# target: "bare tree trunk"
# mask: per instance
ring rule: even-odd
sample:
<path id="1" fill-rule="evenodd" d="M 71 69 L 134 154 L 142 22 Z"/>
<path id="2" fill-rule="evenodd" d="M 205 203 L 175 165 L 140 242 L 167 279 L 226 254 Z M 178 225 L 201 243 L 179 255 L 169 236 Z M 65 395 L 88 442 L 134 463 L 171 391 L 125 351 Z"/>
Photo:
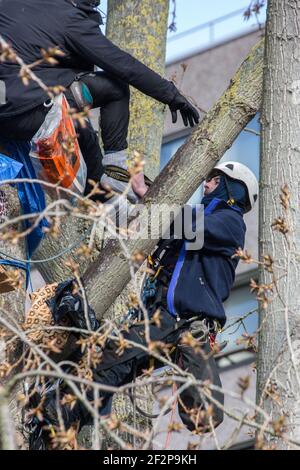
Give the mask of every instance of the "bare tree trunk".
<path id="1" fill-rule="evenodd" d="M 3 389 L 0 388 L 0 450 L 16 450 L 15 428 L 10 409 L 8 401 Z"/>
<path id="2" fill-rule="evenodd" d="M 186 144 L 182 146 L 157 179 L 145 198 L 145 204 L 147 208 L 152 204 L 185 204 L 203 181 L 208 173 L 232 144 L 238 135 L 260 108 L 262 88 L 263 54 L 264 45 L 263 41 L 254 47 L 232 80 L 230 87 L 206 116 L 202 122 L 195 130 Z M 130 277 L 128 262 L 125 258 L 118 242 L 113 240 L 109 242 L 106 248 L 88 270 L 85 275 L 85 279 L 90 301 L 100 318 L 104 314 L 129 281 Z M 157 240 L 147 238 L 147 239 L 130 240 L 126 244 L 128 251 L 132 254 L 136 252 L 147 254 L 153 250 Z"/>
<path id="3" fill-rule="evenodd" d="M 169 9 L 169 0 L 159 0 L 155 2 L 151 0 L 129 0 L 125 2 L 120 0 L 108 0 L 108 18 L 106 32 L 108 37 L 116 44 L 160 74 L 164 75 L 168 15 Z M 146 163 L 146 173 L 150 178 L 154 178 L 158 175 L 160 167 L 160 152 L 164 126 L 164 106 L 132 87 L 130 105 L 129 150 L 129 156 L 133 155 L 134 149 L 142 154 Z M 140 430 L 150 425 L 141 415 L 135 416 L 132 405 L 128 397 L 116 396 L 114 400 L 114 411 L 118 417 Z M 130 282 L 126 289 L 117 298 L 105 315 L 115 319 L 124 316 L 128 308 L 128 297 L 134 286 Z M 91 426 L 85 426 L 81 433 L 80 439 L 85 447 L 91 447 L 91 440 L 92 430 Z M 126 442 L 133 444 L 132 436 L 127 434 L 122 436 Z M 115 445 L 104 438 L 104 446 Z M 150 412 L 153 406 L 149 402 L 147 407 Z"/>
<path id="4" fill-rule="evenodd" d="M 169 6 L 169 0 L 160 0 L 154 3 L 150 0 L 142 0 L 138 2 L 131 0 L 124 2 L 120 0 L 109 0 L 108 9 L 107 36 L 115 43 L 140 60 L 158 73 L 164 75 L 165 65 L 166 42 Z M 164 123 L 164 109 L 163 105 L 132 88 L 131 93 L 131 116 L 129 132 L 129 155 L 132 155 L 135 149 L 145 156 L 147 172 L 149 176 L 155 177 L 159 174 L 160 164 L 160 154 Z M 108 315 L 115 317 L 123 315 L 127 307 L 128 294 L 132 286 L 129 285 L 127 290 L 117 299 Z"/>
<path id="5" fill-rule="evenodd" d="M 22 418 L 20 408 L 16 399 L 16 395 L 21 386 L 18 386 L 9 397 L 4 396 L 2 392 L 0 393 L 1 397 L 1 418 L 0 433 L 1 431 L 0 440 L 3 448 L 16 446 L 13 442 L 14 431 L 12 428 L 13 422 L 9 415 L 13 418 L 16 429 L 19 431 Z M 0 294 L 0 316 L 5 316 L 10 322 L 15 323 L 20 327 L 24 320 L 26 291 L 25 284 L 25 274 L 22 272 L 23 282 L 21 287 L 9 292 Z M 24 239 L 20 239 L 16 246 L 9 241 L 0 241 L 1 258 L 10 260 L 9 256 L 19 259 L 25 259 L 25 252 Z M 17 339 L 11 346 L 7 357 L 5 350 L 5 342 L 0 339 L 0 365 L 5 363 L 9 358 L 9 363 L 13 365 L 16 364 L 22 352 L 22 345 Z M 15 190 L 9 187 L 1 188 L 5 195 L 7 200 L 7 216 L 11 219 L 19 215 L 20 211 L 20 205 Z M 0 390 L 9 377 L 0 378 Z M 17 432 L 17 442 L 20 446 L 22 442 L 21 433 Z M 10 424 L 10 428 L 4 429 L 3 422 Z M 16 225 L 14 228 L 21 231 L 21 227 Z M 2 326 L 0 321 L 0 327 Z"/>
<path id="6" fill-rule="evenodd" d="M 268 444 L 274 444 L 281 449 L 289 447 L 282 437 L 282 432 L 296 440 L 300 440 L 300 300 L 300 257 L 300 221 L 299 212 L 300 194 L 299 190 L 300 166 L 299 152 L 300 148 L 299 118 L 300 114 L 300 96 L 299 92 L 300 68 L 299 56 L 300 46 L 300 0 L 269 0 L 266 36 L 265 66 L 263 92 L 261 165 L 260 228 L 260 256 L 271 254 L 278 268 L 274 268 L 276 278 L 273 301 L 269 303 L 266 310 L 261 309 L 261 328 L 259 342 L 257 401 L 271 416 L 278 430 L 278 438 L 266 438 Z M 272 275 L 262 268 L 260 275 L 260 284 L 272 283 Z M 279 200 L 280 189 L 286 184 L 287 188 L 282 192 L 283 208 Z M 280 217 L 284 219 L 271 228 L 271 224 Z M 260 435 L 259 446 L 265 445 Z M 284 236 L 282 232 L 289 230 Z"/>
<path id="7" fill-rule="evenodd" d="M 110 0 L 108 4 L 108 14 L 107 33 L 109 38 L 114 42 L 160 74 L 164 75 L 165 63 L 166 40 L 169 0 L 158 0 L 154 2 L 150 0 L 129 0 L 125 2 L 120 0 Z M 132 155 L 134 150 L 140 152 L 144 157 L 146 164 L 145 171 L 150 178 L 155 178 L 159 172 L 160 156 L 160 150 L 163 133 L 164 113 L 164 105 L 144 95 L 135 89 L 131 89 L 131 117 L 129 133 L 129 154 Z M 85 260 L 75 254 L 80 244 L 86 243 L 92 225 L 86 222 L 75 221 L 73 216 L 68 216 L 62 222 L 62 226 L 59 237 L 55 239 L 49 236 L 45 238 L 34 255 L 34 259 L 42 259 L 54 256 L 78 240 L 78 245 L 72 249 L 64 256 L 38 266 L 46 282 L 62 281 L 70 276 L 70 271 L 64 264 L 63 260 L 70 257 L 79 264 L 81 273 L 83 273 L 90 263 L 89 257 Z M 96 257 L 100 249 L 100 244 L 93 250 Z"/>

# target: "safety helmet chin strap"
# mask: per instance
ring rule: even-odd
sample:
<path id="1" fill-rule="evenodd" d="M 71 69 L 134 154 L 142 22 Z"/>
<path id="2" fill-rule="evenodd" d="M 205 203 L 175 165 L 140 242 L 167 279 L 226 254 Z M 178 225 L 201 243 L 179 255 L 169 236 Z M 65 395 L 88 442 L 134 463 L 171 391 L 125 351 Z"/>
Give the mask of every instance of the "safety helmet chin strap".
<path id="1" fill-rule="evenodd" d="M 230 185 L 228 179 L 230 179 L 230 177 L 226 177 L 228 176 L 224 174 L 224 180 L 228 197 L 227 204 L 232 207 L 233 206 L 237 206 L 243 210 L 244 213 L 245 211 L 245 202 L 239 199 L 239 196 L 234 197 L 232 193 L 232 188 L 230 188 Z M 244 184 L 240 182 L 238 183 L 242 184 L 244 187 Z"/>
<path id="2" fill-rule="evenodd" d="M 228 205 L 233 206 L 235 204 L 235 200 L 232 195 L 228 182 L 226 174 L 222 173 L 222 174 L 224 177 L 225 184 L 228 195 L 228 199 L 227 203 Z"/>

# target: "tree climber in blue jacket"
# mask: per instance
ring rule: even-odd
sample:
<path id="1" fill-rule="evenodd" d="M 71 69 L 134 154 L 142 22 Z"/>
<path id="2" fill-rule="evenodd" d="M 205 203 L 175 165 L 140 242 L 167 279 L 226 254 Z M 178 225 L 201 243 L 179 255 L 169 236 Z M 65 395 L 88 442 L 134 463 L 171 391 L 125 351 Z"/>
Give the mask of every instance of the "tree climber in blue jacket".
<path id="1" fill-rule="evenodd" d="M 193 126 L 199 122 L 199 113 L 178 90 L 172 82 L 163 78 L 129 54 L 119 48 L 103 35 L 99 27 L 102 22 L 101 16 L 96 8 L 100 4 L 100 0 L 1 0 L 0 17 L 0 34 L 13 48 L 19 57 L 27 64 L 38 63 L 31 69 L 48 88 L 60 85 L 66 89 L 65 94 L 72 108 L 82 109 L 86 104 L 91 108 L 100 108 L 100 124 L 105 154 L 103 160 L 97 136 L 89 120 L 84 128 L 78 126 L 79 144 L 87 165 L 88 178 L 97 182 L 101 181 L 102 187 L 109 186 L 118 193 L 124 191 L 129 178 L 127 167 L 127 139 L 129 120 L 129 84 L 145 94 L 169 106 L 174 124 L 177 119 L 177 110 L 181 113 L 185 126 Z M 31 140 L 43 122 L 51 107 L 51 101 L 45 91 L 32 79 L 26 87 L 20 76 L 20 66 L 14 61 L 8 59 L 4 62 L 0 62 L 0 137 L 12 140 Z M 132 188 L 128 193 L 128 198 L 135 203 L 147 187 L 143 175 L 139 173 L 132 178 Z M 40 61 L 42 49 L 47 50 L 52 47 L 59 47 L 64 56 L 57 56 L 55 67 L 46 61 Z M 94 72 L 95 65 L 103 70 Z M 92 188 L 87 184 L 86 193 Z"/>
<path id="2" fill-rule="evenodd" d="M 204 187 L 204 196 L 202 200 L 205 209 L 204 216 L 204 243 L 202 249 L 188 251 L 186 241 L 173 238 L 161 241 L 151 258 L 151 267 L 155 274 L 149 275 L 142 291 L 142 299 L 150 320 L 150 337 L 152 341 L 158 341 L 175 346 L 173 354 L 174 360 L 184 370 L 189 372 L 200 382 L 208 381 L 218 388 L 211 390 L 212 402 L 201 391 L 201 387 L 191 386 L 181 393 L 179 399 L 179 412 L 182 420 L 190 431 L 205 432 L 212 430 L 206 412 L 208 405 L 212 405 L 212 419 L 215 427 L 223 421 L 223 413 L 216 403 L 224 404 L 219 375 L 212 352 L 211 344 L 218 330 L 224 326 L 226 319 L 223 303 L 229 296 L 234 282 L 238 258 L 234 256 L 237 250 L 244 247 L 246 227 L 243 220 L 243 215 L 252 209 L 258 197 L 258 183 L 256 177 L 245 165 L 233 161 L 218 164 L 207 177 Z M 122 355 L 118 354 L 119 338 L 115 341 L 109 340 L 104 349 L 101 361 L 93 371 L 93 378 L 95 382 L 116 387 L 129 383 L 138 375 L 149 366 L 149 354 L 135 346 L 125 350 Z M 132 323 L 127 331 L 122 331 L 124 339 L 146 346 L 142 311 L 135 310 L 131 316 L 140 320 L 137 324 Z M 66 404 L 60 407 L 66 427 L 79 419 L 82 425 L 89 420 L 89 414 L 82 403 L 78 401 L 72 411 Z M 44 417 L 46 422 L 58 425 L 55 394 L 50 394 L 45 401 Z M 112 393 L 100 392 L 101 404 L 100 414 L 108 415 L 111 409 Z M 160 311 L 160 324 L 154 322 L 156 311 Z M 86 396 L 93 402 L 93 392 L 89 391 Z"/>

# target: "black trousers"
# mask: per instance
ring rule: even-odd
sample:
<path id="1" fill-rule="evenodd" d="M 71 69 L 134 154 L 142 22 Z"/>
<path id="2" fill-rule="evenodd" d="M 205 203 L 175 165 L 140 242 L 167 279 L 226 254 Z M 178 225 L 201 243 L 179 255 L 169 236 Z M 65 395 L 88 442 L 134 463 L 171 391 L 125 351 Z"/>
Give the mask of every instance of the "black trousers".
<path id="1" fill-rule="evenodd" d="M 101 134 L 105 152 L 116 152 L 127 148 L 127 138 L 129 122 L 129 103 L 130 97 L 129 86 L 121 81 L 110 76 L 104 72 L 89 72 L 80 76 L 79 80 L 84 82 L 88 87 L 93 98 L 93 108 L 100 108 L 100 124 Z M 41 105 L 23 114 L 9 118 L 0 121 L 0 137 L 18 141 L 31 140 L 43 122 L 49 109 L 43 105 Z M 87 166 L 87 178 L 98 182 L 103 174 L 102 160 L 102 156 L 97 134 L 89 122 L 85 128 L 77 125 L 78 138 L 80 147 Z M 69 103 L 72 108 L 77 108 L 76 103 L 69 89 L 65 93 Z M 88 186 L 86 192 L 90 191 Z"/>
<path id="2" fill-rule="evenodd" d="M 197 349 L 180 343 L 180 339 L 183 333 L 189 330 L 189 321 L 178 325 L 167 311 L 163 311 L 161 317 L 161 323 L 160 327 L 150 324 L 150 340 L 157 341 L 176 346 L 173 353 L 175 362 L 184 370 L 189 372 L 199 381 L 207 381 L 216 386 L 221 388 L 221 383 L 217 367 L 211 352 L 208 334 L 203 344 L 201 341 L 201 348 Z M 99 383 L 116 387 L 130 383 L 144 370 L 149 367 L 149 354 L 136 347 L 126 349 L 120 354 L 118 341 L 109 341 L 106 345 L 102 359 L 99 365 L 94 371 L 94 381 Z M 201 387 L 190 386 L 180 393 L 178 404 L 178 411 L 183 422 L 190 431 L 206 432 L 212 430 L 205 412 L 208 405 L 212 405 L 213 415 L 213 422 L 216 427 L 223 421 L 223 411 L 202 392 Z M 128 332 L 122 332 L 125 339 L 146 346 L 144 331 L 144 324 L 130 327 Z M 102 401 L 101 414 L 105 415 L 110 413 L 113 394 L 103 391 L 100 395 Z M 211 395 L 215 401 L 223 406 L 224 396 L 220 391 L 212 390 Z M 79 402 L 77 406 L 82 407 L 82 416 L 86 416 L 86 422 L 90 419 Z M 155 367 L 161 367 L 161 363 L 156 363 Z M 178 388 L 183 384 L 179 383 Z M 89 398 L 93 400 L 93 395 Z"/>

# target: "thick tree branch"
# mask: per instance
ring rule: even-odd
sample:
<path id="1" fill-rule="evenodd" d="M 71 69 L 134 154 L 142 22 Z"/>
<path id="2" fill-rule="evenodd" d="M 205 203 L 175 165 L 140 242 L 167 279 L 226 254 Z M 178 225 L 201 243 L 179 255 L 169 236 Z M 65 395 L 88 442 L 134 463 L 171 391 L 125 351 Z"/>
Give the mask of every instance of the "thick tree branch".
<path id="1" fill-rule="evenodd" d="M 15 390 L 7 397 L 2 391 L 2 386 L 5 385 L 5 379 L 0 377 L 0 436 L 1 444 L 0 448 L 7 449 L 13 449 L 15 445 L 13 436 L 15 429 L 19 430 L 21 422 L 21 417 L 20 408 L 16 398 L 16 394 L 19 390 Z M 0 307 L 2 312 L 5 311 L 17 324 L 21 324 L 24 320 L 26 288 L 25 287 L 25 274 L 19 271 L 20 279 L 18 279 L 16 270 L 12 269 L 16 277 L 16 282 L 20 281 L 20 287 L 0 295 Z M 17 244 L 15 245 L 8 241 L 0 240 L 1 259 L 6 259 L 5 254 L 26 260 L 24 239 L 19 239 Z M 7 186 L 0 188 L 5 193 L 7 201 L 6 211 L 9 218 L 13 218 L 20 214 L 20 205 L 15 190 Z M 4 362 L 6 358 L 13 364 L 17 362 L 22 352 L 22 345 L 20 341 L 16 341 L 7 356 L 4 350 L 4 341 L 2 345 L 2 352 L 0 344 L 0 363 Z M 21 231 L 20 224 L 16 224 L 13 229 Z"/>
<path id="2" fill-rule="evenodd" d="M 167 27 L 169 0 L 157 0 L 154 5 L 152 0 L 144 0 L 137 2 L 133 0 L 122 1 L 118 0 L 109 0 L 108 8 L 107 36 L 115 43 L 154 70 L 162 75 L 164 74 Z M 145 173 L 152 179 L 159 173 L 159 158 L 163 131 L 164 113 L 164 106 L 131 87 L 130 111 L 131 115 L 129 133 L 129 155 L 132 156 L 135 149 L 145 157 L 146 163 Z M 78 243 L 78 247 L 70 251 L 69 255 L 80 267 L 80 273 L 84 273 L 90 263 L 90 258 L 83 259 L 75 253 L 77 249 L 82 243 L 88 243 L 89 236 L 92 224 L 87 222 L 77 220 L 71 215 L 64 218 L 60 232 L 59 237 L 55 239 L 49 235 L 45 238 L 34 255 L 34 259 L 42 259 L 51 257 L 70 245 L 70 240 Z M 61 259 L 56 259 L 50 262 L 42 263 L 38 267 L 47 283 L 63 281 L 72 274 Z M 102 232 L 100 229 L 99 237 L 96 231 L 96 245 L 93 250 L 92 261 L 97 257 L 101 248 L 101 239 Z"/>
<path id="3" fill-rule="evenodd" d="M 252 50 L 234 77 L 228 89 L 206 116 L 202 122 L 195 130 L 187 142 L 179 150 L 157 179 L 146 197 L 144 202 L 147 208 L 152 204 L 185 204 L 203 181 L 208 172 L 212 169 L 242 130 L 258 111 L 261 104 L 264 42 L 260 41 Z M 84 276 L 90 301 L 97 313 L 101 317 L 130 280 L 130 272 L 128 262 L 118 242 L 113 240 L 109 242 L 106 248 L 91 265 Z M 152 239 L 139 239 L 126 242 L 127 251 L 132 254 L 137 251 L 147 254 L 153 250 L 157 241 Z"/>

